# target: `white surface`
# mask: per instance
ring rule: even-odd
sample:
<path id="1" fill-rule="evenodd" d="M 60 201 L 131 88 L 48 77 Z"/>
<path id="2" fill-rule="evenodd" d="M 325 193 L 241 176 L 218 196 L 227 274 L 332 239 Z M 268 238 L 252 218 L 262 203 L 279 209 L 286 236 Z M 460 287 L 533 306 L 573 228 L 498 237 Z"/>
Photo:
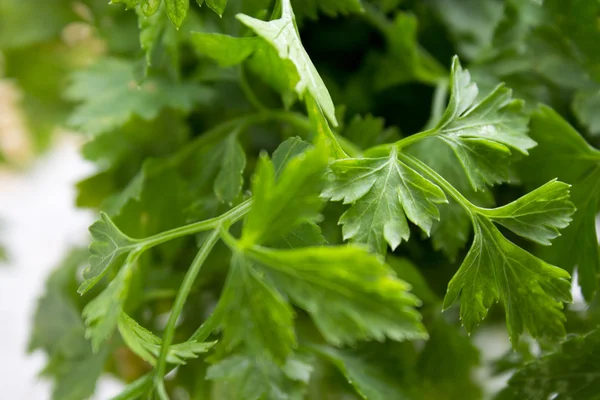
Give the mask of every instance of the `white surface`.
<path id="1" fill-rule="evenodd" d="M 74 183 L 93 172 L 93 166 L 79 157 L 76 142 L 71 138 L 64 138 L 59 140 L 53 151 L 37 161 L 29 170 L 18 173 L 0 172 L 0 241 L 6 246 L 10 260 L 8 265 L 0 265 L 0 390 L 2 399 L 29 400 L 44 400 L 50 398 L 51 382 L 41 380 L 37 375 L 45 363 L 45 356 L 41 351 L 30 355 L 26 354 L 31 323 L 38 297 L 42 294 L 46 277 L 73 244 L 88 244 L 87 228 L 93 219 L 93 213 L 75 209 Z M 98 399 L 106 399 L 118 389 L 114 383 L 104 380 L 98 387 Z"/>

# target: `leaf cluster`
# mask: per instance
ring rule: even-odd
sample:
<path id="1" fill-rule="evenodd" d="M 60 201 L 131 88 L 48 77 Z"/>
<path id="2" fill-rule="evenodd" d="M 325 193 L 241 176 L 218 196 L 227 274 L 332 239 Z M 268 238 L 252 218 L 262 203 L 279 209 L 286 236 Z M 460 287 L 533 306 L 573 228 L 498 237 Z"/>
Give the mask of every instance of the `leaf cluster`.
<path id="1" fill-rule="evenodd" d="M 89 257 L 77 251 L 50 277 L 36 316 L 31 348 L 42 348 L 51 357 L 44 374 L 55 379 L 54 399 L 88 398 L 102 372 L 110 372 L 128 384 L 116 399 L 160 398 L 257 399 L 480 399 L 489 388 L 471 377 L 488 364 L 470 335 L 497 329 L 511 341 L 511 354 L 495 363 L 514 373 L 499 398 L 596 398 L 597 314 L 594 306 L 600 266 L 595 220 L 600 204 L 598 185 L 600 160 L 594 118 L 598 3 L 581 0 L 536 2 L 438 0 L 427 2 L 384 0 L 205 0 L 113 0 L 111 5 L 84 0 L 86 22 L 104 46 L 88 67 L 69 73 L 58 93 L 68 112 L 63 123 L 87 137 L 81 153 L 99 169 L 77 185 L 77 206 L 99 210 L 100 219 L 90 227 Z M 574 270 L 589 309 L 571 307 Z M 70 19 L 51 15 L 52 26 L 63 27 Z M 30 28 L 31 38 L 52 37 L 51 33 Z M 12 14 L 29 9 L 14 5 Z M 539 354 L 528 348 L 535 341 Z"/>

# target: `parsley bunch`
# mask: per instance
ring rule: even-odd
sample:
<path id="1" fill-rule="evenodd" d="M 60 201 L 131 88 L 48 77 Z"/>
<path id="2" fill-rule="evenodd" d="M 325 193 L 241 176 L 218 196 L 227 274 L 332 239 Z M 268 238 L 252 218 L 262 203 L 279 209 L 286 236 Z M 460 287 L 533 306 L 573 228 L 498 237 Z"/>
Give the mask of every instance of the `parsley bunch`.
<path id="1" fill-rule="evenodd" d="M 84 23 L 103 47 L 81 66 L 65 67 L 67 79 L 52 93 L 68 111 L 64 124 L 88 136 L 82 155 L 98 165 L 98 172 L 78 184 L 78 206 L 102 210 L 92 227 L 89 250 L 75 249 L 49 279 L 36 314 L 30 349 L 43 348 L 51 358 L 44 373 L 54 379 L 54 399 L 78 400 L 90 397 L 102 372 L 110 372 L 128 384 L 115 399 L 479 399 L 491 395 L 472 375 L 482 365 L 498 373 L 509 370 L 514 373 L 499 399 L 598 398 L 599 316 L 595 300 L 600 264 L 595 218 L 600 206 L 598 131 L 598 56 L 600 4 L 596 1 L 432 0 L 426 2 L 390 0 L 196 0 L 112 0 L 130 11 L 95 0 L 80 1 L 73 17 L 69 0 L 58 0 L 51 32 L 31 31 L 31 42 L 11 44 L 8 62 L 55 38 L 65 24 Z M 483 362 L 470 335 L 482 324 L 502 329 L 513 348 L 501 359 Z M 588 308 L 570 307 L 574 266 Z M 29 9 L 14 0 L 7 1 L 13 13 Z M 27 78 L 8 68 L 27 93 Z"/>

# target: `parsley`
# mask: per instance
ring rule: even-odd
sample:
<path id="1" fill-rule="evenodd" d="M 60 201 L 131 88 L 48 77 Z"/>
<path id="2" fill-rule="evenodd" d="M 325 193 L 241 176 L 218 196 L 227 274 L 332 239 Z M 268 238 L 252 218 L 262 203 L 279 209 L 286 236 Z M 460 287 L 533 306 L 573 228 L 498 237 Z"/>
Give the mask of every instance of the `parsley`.
<path id="1" fill-rule="evenodd" d="M 71 2 L 59 0 L 51 7 L 7 0 L 0 5 L 0 49 L 7 62 L 5 76 L 23 97 L 4 108 L 15 109 L 26 131 L 39 132 L 39 150 L 57 123 L 85 134 L 82 156 L 98 166 L 96 173 L 77 184 L 77 204 L 100 212 L 92 227 L 89 251 L 76 249 L 49 278 L 36 313 L 30 348 L 46 351 L 49 361 L 43 375 L 54 379 L 53 398 L 78 400 L 90 397 L 101 374 L 107 372 L 128 383 L 116 399 L 441 399 L 481 399 L 488 395 L 487 379 L 474 378 L 489 362 L 470 335 L 490 337 L 479 325 L 494 326 L 512 342 L 511 355 L 493 362 L 513 374 L 499 396 L 506 399 L 597 398 L 598 315 L 596 301 L 600 263 L 596 219 L 600 206 L 598 31 L 599 4 L 593 1 L 439 0 L 424 2 L 389 0 L 129 0 Z M 575 271 L 587 306 L 570 306 Z M 12 160 L 0 142 L 1 160 Z M 86 35 L 68 35 L 79 26 Z"/>

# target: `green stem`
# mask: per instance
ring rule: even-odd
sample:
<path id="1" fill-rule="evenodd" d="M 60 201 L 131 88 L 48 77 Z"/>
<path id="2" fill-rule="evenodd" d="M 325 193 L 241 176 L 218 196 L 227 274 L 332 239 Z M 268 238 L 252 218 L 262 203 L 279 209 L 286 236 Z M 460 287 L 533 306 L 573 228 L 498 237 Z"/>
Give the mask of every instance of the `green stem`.
<path id="1" fill-rule="evenodd" d="M 400 150 L 411 145 L 420 141 L 426 138 L 433 137 L 439 134 L 439 131 L 436 129 L 429 129 L 431 130 L 424 131 L 404 138 L 395 143 L 394 145 L 396 149 Z"/>
<path id="2" fill-rule="evenodd" d="M 357 158 L 362 156 L 362 150 L 352 142 L 346 138 L 338 134 L 334 133 L 336 139 L 343 151 L 349 155 L 350 157 Z"/>
<path id="3" fill-rule="evenodd" d="M 370 157 L 384 157 L 389 155 L 391 150 L 394 148 L 399 151 L 424 139 L 437 136 L 439 131 L 435 129 L 424 131 L 401 139 L 394 143 L 388 143 L 376 146 L 369 149 L 364 152 L 365 156 Z"/>
<path id="4" fill-rule="evenodd" d="M 133 382 L 127 385 L 121 393 L 111 398 L 111 400 L 119 400 L 140 399 L 143 395 L 147 393 L 151 386 L 152 380 L 152 373 L 147 373 Z"/>
<path id="5" fill-rule="evenodd" d="M 247 99 L 249 103 L 259 111 L 264 111 L 269 109 L 262 103 L 249 84 L 246 78 L 244 64 L 239 65 L 239 85 Z"/>
<path id="6" fill-rule="evenodd" d="M 251 198 L 242 203 L 219 216 L 211 219 L 201 221 L 162 232 L 153 236 L 148 237 L 141 242 L 139 246 L 145 250 L 155 246 L 177 238 L 204 231 L 215 229 L 220 225 L 224 223 L 232 224 L 238 221 L 248 213 L 254 200 Z"/>
<path id="7" fill-rule="evenodd" d="M 173 340 L 177 321 L 182 311 L 188 296 L 203 264 L 219 239 L 220 235 L 219 229 L 215 229 L 203 244 L 185 276 L 176 298 L 166 326 L 159 355 L 156 366 L 156 372 L 154 380 L 160 397 L 164 400 L 168 399 L 164 385 L 164 378 L 167 362 L 166 362 L 168 350 Z"/>
<path id="8" fill-rule="evenodd" d="M 398 157 L 415 169 L 419 170 L 423 173 L 427 175 L 462 206 L 472 217 L 477 208 L 443 177 L 430 167 L 415 157 L 411 155 L 403 153 L 399 153 Z"/>

